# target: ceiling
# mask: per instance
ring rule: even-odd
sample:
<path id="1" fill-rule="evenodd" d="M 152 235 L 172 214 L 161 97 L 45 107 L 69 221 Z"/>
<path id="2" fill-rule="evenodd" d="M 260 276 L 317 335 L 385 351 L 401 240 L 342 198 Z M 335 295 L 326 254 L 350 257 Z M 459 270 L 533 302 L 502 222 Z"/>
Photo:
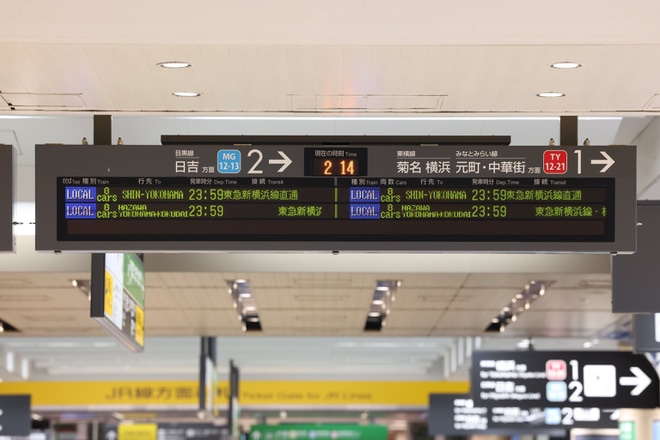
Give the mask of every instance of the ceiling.
<path id="1" fill-rule="evenodd" d="M 144 354 L 131 354 L 88 317 L 89 300 L 70 280 L 89 278 L 89 254 L 52 255 L 35 253 L 30 223 L 34 221 L 34 145 L 40 143 L 80 143 L 83 137 L 93 141 L 93 114 L 113 114 L 113 135 L 128 144 L 159 144 L 161 134 L 507 134 L 515 145 L 543 145 L 559 137 L 559 116 L 579 115 L 579 136 L 600 145 L 639 142 L 638 198 L 657 198 L 657 113 L 660 109 L 660 32 L 657 26 L 660 1 L 643 0 L 630 7 L 612 0 L 533 2 L 521 0 L 413 1 L 226 1 L 120 0 L 105 4 L 80 0 L 10 0 L 3 2 L 3 25 L 0 29 L 0 142 L 14 145 L 18 151 L 17 253 L 0 255 L 0 316 L 21 331 L 0 337 L 0 350 L 28 362 L 33 380 L 137 379 L 141 378 L 194 379 L 197 374 L 200 336 L 218 336 L 219 373 L 226 376 L 229 358 L 236 361 L 245 379 L 352 379 L 417 380 L 466 379 L 466 369 L 446 364 L 461 346 L 514 349 L 522 339 L 533 337 L 536 349 L 616 348 L 619 342 L 608 338 L 614 328 L 626 328 L 630 317 L 612 314 L 609 255 L 488 255 L 160 254 L 146 255 L 147 281 L 146 349 Z M 548 281 L 547 293 L 501 335 L 483 333 L 490 320 L 531 280 Z M 226 287 L 226 280 L 250 278 L 264 328 L 260 334 L 243 334 Z M 362 331 L 376 280 L 402 280 L 385 329 L 375 334 Z M 557 61 L 576 61 L 583 65 L 574 71 L 550 68 Z M 156 63 L 175 60 L 193 64 L 185 69 L 163 69 Z M 24 380 L 18 369 L 3 368 L 0 375 L 5 380 Z M 199 92 L 199 97 L 181 98 L 171 95 L 178 91 Z M 564 92 L 562 98 L 540 98 L 537 92 Z"/>
<path id="2" fill-rule="evenodd" d="M 652 0 L 637 1 L 633 9 L 613 0 L 553 1 L 551 6 L 517 0 L 498 1 L 470 0 L 459 2 L 419 0 L 412 3 L 390 0 L 311 2 L 300 0 L 280 0 L 276 2 L 200 0 L 190 3 L 172 0 L 132 2 L 121 0 L 104 6 L 77 0 L 64 0 L 54 5 L 45 0 L 7 1 L 0 37 L 0 82 L 0 111 L 201 112 L 232 114 L 346 113 L 483 114 L 655 112 L 660 108 L 658 77 L 660 38 L 655 17 L 660 13 L 660 5 Z M 173 60 L 190 62 L 192 68 L 168 70 L 158 67 L 156 63 Z M 551 69 L 550 64 L 560 61 L 577 61 L 583 66 L 576 70 Z M 538 98 L 537 92 L 565 92 L 562 99 Z M 177 98 L 171 94 L 177 91 L 199 92 L 200 98 Z"/>

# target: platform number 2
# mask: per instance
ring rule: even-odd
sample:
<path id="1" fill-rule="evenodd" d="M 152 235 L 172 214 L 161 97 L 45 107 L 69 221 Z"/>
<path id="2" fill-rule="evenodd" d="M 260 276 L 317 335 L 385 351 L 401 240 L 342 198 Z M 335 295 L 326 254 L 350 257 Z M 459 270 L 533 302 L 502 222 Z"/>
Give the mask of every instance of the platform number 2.
<path id="1" fill-rule="evenodd" d="M 568 389 L 572 391 L 570 395 L 568 400 L 572 402 L 583 402 L 583 385 L 580 381 L 579 372 L 579 364 L 577 360 L 570 360 L 569 362 L 571 374 L 571 380 L 568 385 Z"/>

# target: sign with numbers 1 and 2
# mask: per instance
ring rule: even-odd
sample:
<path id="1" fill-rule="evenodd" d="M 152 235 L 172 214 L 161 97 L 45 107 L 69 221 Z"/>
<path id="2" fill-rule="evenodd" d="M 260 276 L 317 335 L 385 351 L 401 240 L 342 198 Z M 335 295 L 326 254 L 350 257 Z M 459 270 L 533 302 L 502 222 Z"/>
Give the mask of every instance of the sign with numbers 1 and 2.
<path id="1" fill-rule="evenodd" d="M 560 409 L 567 407 L 632 408 L 656 408 L 659 402 L 659 379 L 654 367 L 644 355 L 619 351 L 557 351 L 481 351 L 473 353 L 471 376 L 471 396 L 476 405 L 487 406 L 553 407 Z"/>
<path id="2" fill-rule="evenodd" d="M 490 406 L 490 407 L 475 405 L 469 395 L 455 394 L 430 394 L 429 399 L 429 413 L 428 417 L 429 431 L 430 435 L 453 435 L 487 433 L 495 434 L 528 433 L 549 433 L 558 429 L 587 428 L 616 428 L 618 423 L 615 410 L 611 409 L 572 407 L 558 408 L 554 407 L 544 408 L 513 405 Z"/>

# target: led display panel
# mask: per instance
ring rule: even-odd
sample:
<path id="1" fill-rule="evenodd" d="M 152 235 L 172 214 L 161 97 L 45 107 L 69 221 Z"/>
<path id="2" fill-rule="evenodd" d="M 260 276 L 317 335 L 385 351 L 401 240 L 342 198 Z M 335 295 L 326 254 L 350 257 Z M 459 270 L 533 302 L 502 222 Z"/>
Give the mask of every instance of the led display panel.
<path id="1" fill-rule="evenodd" d="M 493 146 L 430 146 L 424 143 L 327 145 L 306 143 L 261 145 L 236 143 L 222 145 L 106 146 L 37 146 L 37 250 L 56 251 L 351 251 L 633 252 L 635 248 L 635 147 L 577 147 L 573 148 Z"/>

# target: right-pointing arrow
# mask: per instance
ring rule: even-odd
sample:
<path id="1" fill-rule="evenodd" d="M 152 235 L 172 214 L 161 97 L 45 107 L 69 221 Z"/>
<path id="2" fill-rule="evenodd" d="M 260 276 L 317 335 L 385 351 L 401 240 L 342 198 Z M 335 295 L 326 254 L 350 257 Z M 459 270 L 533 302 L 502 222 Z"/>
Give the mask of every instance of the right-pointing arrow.
<path id="1" fill-rule="evenodd" d="M 631 391 L 631 396 L 639 396 L 651 383 L 652 381 L 639 367 L 633 366 L 630 369 L 634 376 L 629 376 L 621 377 L 619 380 L 620 385 L 625 386 L 635 386 Z"/>
<path id="2" fill-rule="evenodd" d="M 601 155 L 605 158 L 603 159 L 593 159 L 591 160 L 591 164 L 600 165 L 604 165 L 604 167 L 598 172 L 602 173 L 606 172 L 615 162 L 616 161 L 610 157 L 605 151 L 600 151 Z"/>
<path id="3" fill-rule="evenodd" d="M 293 161 L 282 151 L 277 151 L 281 158 L 279 159 L 269 159 L 269 164 L 278 164 L 282 166 L 276 171 L 279 173 L 284 171 Z"/>

